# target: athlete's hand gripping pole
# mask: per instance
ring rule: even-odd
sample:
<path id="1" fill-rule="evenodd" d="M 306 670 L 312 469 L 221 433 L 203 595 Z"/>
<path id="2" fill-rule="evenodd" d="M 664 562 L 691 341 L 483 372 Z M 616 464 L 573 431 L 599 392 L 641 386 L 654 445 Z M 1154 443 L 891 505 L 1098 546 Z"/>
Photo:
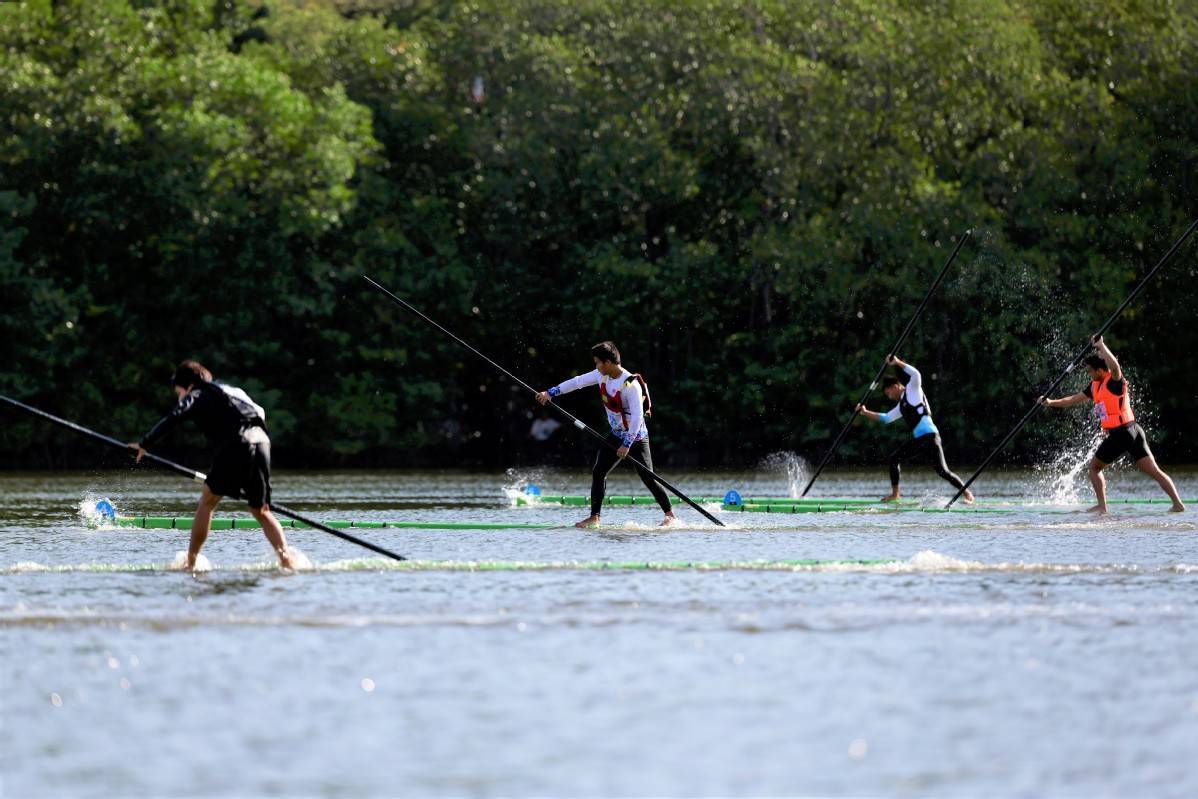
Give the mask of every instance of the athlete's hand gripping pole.
<path id="1" fill-rule="evenodd" d="M 131 445 L 5 396 L 0 395 L 0 400 L 14 407 L 38 417 L 113 447 L 134 453 L 139 451 L 136 445 Z M 320 531 L 337 537 L 398 561 L 404 561 L 406 558 L 377 545 L 343 532 L 301 515 L 285 507 L 272 502 L 270 506 L 271 510 Z M 140 450 L 144 458 L 162 467 L 202 483 L 206 479 L 206 475 L 149 452 Z"/>
<path id="2" fill-rule="evenodd" d="M 364 279 L 382 294 L 412 313 L 454 341 L 486 362 L 513 381 L 537 397 L 539 402 L 541 393 L 462 339 L 368 276 L 363 275 Z M 634 463 L 646 472 L 665 488 L 716 525 L 725 526 L 721 521 L 660 476 L 647 468 L 639 459 L 630 456 L 626 459 Z M 587 433 L 599 440 L 605 447 L 619 451 L 604 436 L 590 427 L 556 403 L 542 401 L 542 404 L 548 404 L 565 417 L 578 429 Z"/>
<path id="3" fill-rule="evenodd" d="M 880 368 L 856 407 L 850 418 L 842 428 L 818 465 L 816 470 L 802 491 L 801 496 L 806 496 L 808 492 L 839 445 L 883 376 L 885 370 L 897 353 L 923 312 L 931 297 L 944 278 L 964 244 L 972 234 L 972 229 L 967 229 L 961 237 L 950 256 L 896 342 L 888 351 Z"/>

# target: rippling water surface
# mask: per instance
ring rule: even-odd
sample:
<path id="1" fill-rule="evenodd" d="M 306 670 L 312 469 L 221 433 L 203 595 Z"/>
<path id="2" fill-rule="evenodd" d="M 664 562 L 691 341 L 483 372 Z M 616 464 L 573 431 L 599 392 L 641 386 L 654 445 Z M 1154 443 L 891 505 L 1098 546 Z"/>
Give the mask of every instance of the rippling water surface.
<path id="1" fill-rule="evenodd" d="M 784 515 L 717 512 L 729 527 L 720 530 L 685 508 L 682 528 L 658 531 L 653 508 L 612 508 L 599 531 L 574 530 L 580 508 L 513 507 L 505 489 L 534 478 L 547 493 L 586 493 L 589 476 L 564 470 L 527 474 L 382 472 L 284 473 L 276 477 L 277 499 L 322 519 L 554 523 L 551 529 L 357 531 L 417 562 L 407 570 L 317 531 L 288 531 L 290 541 L 313 561 L 313 571 L 280 573 L 259 531 L 214 531 L 205 550 L 214 569 L 194 576 L 167 568 L 186 544 L 186 531 L 90 528 L 77 509 L 104 495 L 129 515 L 191 515 L 197 487 L 141 470 L 87 474 L 0 474 L 0 793 L 16 796 L 212 795 L 438 796 L 579 795 L 1198 795 L 1198 564 L 1197 509 L 1171 515 L 1160 506 L 1126 506 L 1107 519 L 1069 511 L 1089 497 L 1033 473 L 996 474 L 981 481 L 985 499 L 1041 505 L 1009 514 L 846 513 Z M 773 467 L 756 473 L 670 473 L 674 482 L 697 494 L 787 495 L 795 476 Z M 886 489 L 883 472 L 841 472 L 821 478 L 816 494 L 875 497 Z M 1157 496 L 1155 485 L 1128 470 L 1112 477 L 1113 496 Z M 941 484 L 912 473 L 909 495 L 930 505 L 948 498 Z M 1198 473 L 1175 472 L 1183 496 L 1198 496 Z M 645 493 L 626 473 L 612 480 L 613 493 Z M 613 563 L 658 563 L 659 570 L 598 568 Z"/>

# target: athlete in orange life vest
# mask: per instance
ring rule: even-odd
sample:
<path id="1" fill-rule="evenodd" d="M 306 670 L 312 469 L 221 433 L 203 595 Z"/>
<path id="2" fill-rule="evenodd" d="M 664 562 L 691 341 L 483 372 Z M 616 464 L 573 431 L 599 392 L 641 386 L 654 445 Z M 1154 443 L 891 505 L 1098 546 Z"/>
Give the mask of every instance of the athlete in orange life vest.
<path id="1" fill-rule="evenodd" d="M 1095 405 L 1105 439 L 1096 451 L 1089 468 L 1089 476 L 1097 497 L 1097 504 L 1088 510 L 1107 514 L 1106 485 L 1102 470 L 1124 454 L 1129 454 L 1140 469 L 1155 479 L 1172 501 L 1171 511 L 1180 512 L 1186 510 L 1172 480 L 1157 464 L 1150 450 L 1145 433 L 1136 421 L 1131 406 L 1129 385 L 1117 360 L 1099 335 L 1092 341 L 1099 355 L 1090 355 L 1085 360 L 1092 382 L 1082 391 L 1071 396 L 1056 399 L 1038 398 L 1041 404 L 1054 408 L 1067 408 L 1092 401 Z"/>
<path id="2" fill-rule="evenodd" d="M 592 527 L 599 524 L 602 505 L 606 491 L 606 477 L 616 465 L 630 453 L 649 469 L 653 469 L 645 418 L 651 411 L 645 382 L 639 374 L 634 375 L 622 367 L 619 350 L 612 341 L 603 341 L 590 349 L 596 369 L 573 378 L 536 395 L 537 401 L 544 405 L 559 395 L 597 384 L 611 430 L 608 442 L 617 450 L 607 447 L 600 448 L 594 466 L 591 493 L 591 516 L 577 523 L 575 527 Z M 661 526 L 667 526 L 676 522 L 669 497 L 659 483 L 641 465 L 636 465 L 637 473 L 665 514 Z"/>

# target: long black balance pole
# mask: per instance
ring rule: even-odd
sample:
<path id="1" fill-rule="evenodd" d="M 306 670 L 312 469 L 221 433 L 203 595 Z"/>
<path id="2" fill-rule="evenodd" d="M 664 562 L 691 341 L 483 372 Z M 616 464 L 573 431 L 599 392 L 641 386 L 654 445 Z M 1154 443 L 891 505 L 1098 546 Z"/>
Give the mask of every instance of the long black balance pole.
<path id="1" fill-rule="evenodd" d="M 362 275 L 367 282 L 385 296 L 423 320 L 469 351 L 473 353 L 519 385 L 536 395 L 538 391 L 465 341 L 368 276 Z M 634 457 L 628 454 L 627 459 L 643 469 L 659 483 L 716 525 L 725 526 L 721 521 Z M 590 427 L 556 403 L 550 402 L 550 406 L 567 418 L 576 428 L 590 434 L 612 450 L 617 449 L 601 434 Z"/>
<path id="2" fill-rule="evenodd" d="M 1157 264 L 1145 276 L 1100 328 L 1091 337 L 1083 348 L 1075 355 L 1061 374 L 1048 387 L 1041 391 L 1031 407 L 999 443 L 952 498 L 945 507 L 951 507 L 972 484 L 1010 440 L 1020 431 L 1040 408 L 1039 396 L 1048 396 L 1074 370 L 1092 348 L 1094 339 L 1102 336 L 1113 324 L 1121 314 L 1139 294 L 1150 280 L 1175 254 L 1198 227 L 1198 219 L 1195 219 Z"/>
<path id="3" fill-rule="evenodd" d="M 880 381 L 888 364 L 889 355 L 897 355 L 899 349 L 905 341 L 934 293 L 947 273 L 967 239 L 971 236 L 972 229 L 967 229 L 959 240 L 955 248 L 896 342 L 887 352 L 877 373 L 857 405 L 864 405 Z M 801 496 L 806 496 L 808 492 L 847 433 L 860 412 L 856 407 L 853 413 L 821 460 L 816 470 L 803 490 Z"/>
<path id="4" fill-rule="evenodd" d="M 18 409 L 40 418 L 114 447 L 132 453 L 131 449 L 125 443 L 3 395 L 0 395 L 0 400 Z M 369 542 L 330 527 L 299 514 L 272 501 L 270 508 L 277 513 L 300 522 L 309 527 L 332 535 L 398 561 L 406 561 L 405 557 Z M 169 470 L 202 483 L 206 479 L 206 475 L 146 451 L 145 458 Z"/>

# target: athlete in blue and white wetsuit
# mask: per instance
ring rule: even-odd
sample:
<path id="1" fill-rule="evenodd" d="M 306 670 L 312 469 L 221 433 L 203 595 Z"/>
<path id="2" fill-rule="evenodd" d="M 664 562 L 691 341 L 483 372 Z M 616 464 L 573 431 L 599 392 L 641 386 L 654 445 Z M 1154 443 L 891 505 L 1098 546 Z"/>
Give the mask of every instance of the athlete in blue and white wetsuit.
<path id="1" fill-rule="evenodd" d="M 958 489 L 963 488 L 964 482 L 947 467 L 938 430 L 931 417 L 929 404 L 922 388 L 922 376 L 917 369 L 890 354 L 887 359 L 888 363 L 901 369 L 908 377 L 906 388 L 896 377 L 888 377 L 883 379 L 883 393 L 890 399 L 898 403 L 887 413 L 870 412 L 864 405 L 857 406 L 862 415 L 886 424 L 902 418 L 911 427 L 913 438 L 902 445 L 891 454 L 889 463 L 892 492 L 882 501 L 894 501 L 900 498 L 901 461 L 931 450 L 933 454 L 933 464 L 938 474 Z M 965 490 L 964 495 L 966 502 L 974 502 L 972 491 Z"/>
<path id="2" fill-rule="evenodd" d="M 631 453 L 641 463 L 634 464 L 638 474 L 658 503 L 665 515 L 662 525 L 668 525 L 676 521 L 669 496 L 649 472 L 653 467 L 645 418 L 645 406 L 648 402 L 647 388 L 641 376 L 632 374 L 621 366 L 619 350 L 611 341 L 605 341 L 592 347 L 591 352 L 596 367 L 593 371 L 572 378 L 537 395 L 537 399 L 543 406 L 559 395 L 592 386 L 598 386 L 611 432 L 608 441 L 611 446 L 599 449 L 594 466 L 591 493 L 591 516 L 575 525 L 588 528 L 598 524 L 606 489 L 606 477 L 619 461 Z"/>

